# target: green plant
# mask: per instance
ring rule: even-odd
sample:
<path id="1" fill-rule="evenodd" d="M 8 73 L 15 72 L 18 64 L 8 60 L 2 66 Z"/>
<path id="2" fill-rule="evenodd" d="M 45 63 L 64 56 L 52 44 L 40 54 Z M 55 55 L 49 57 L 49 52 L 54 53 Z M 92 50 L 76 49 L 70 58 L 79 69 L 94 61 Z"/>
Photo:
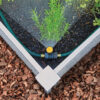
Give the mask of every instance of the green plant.
<path id="1" fill-rule="evenodd" d="M 67 23 L 66 22 L 66 18 L 64 16 L 64 12 L 65 8 L 60 2 L 60 0 L 50 0 L 49 4 L 48 2 L 49 8 L 49 9 L 44 11 L 45 16 L 42 20 L 41 23 L 39 19 L 41 17 L 39 16 L 38 15 L 35 8 L 35 10 L 32 10 L 32 18 L 35 23 L 35 24 L 39 29 L 41 33 L 41 39 L 51 40 L 54 41 L 52 40 L 56 41 L 60 40 L 61 37 L 66 33 L 68 33 L 69 24 Z"/>
<path id="2" fill-rule="evenodd" d="M 100 26 L 100 16 L 98 19 L 97 15 L 100 15 L 100 0 L 65 0 L 67 4 L 73 6 L 76 11 L 80 11 L 78 10 L 82 9 L 86 11 L 86 13 L 90 14 L 91 13 L 94 15 L 95 19 L 93 22 L 93 25 L 96 26 L 98 26 L 96 25 Z M 92 7 L 87 7 L 90 6 Z"/>
<path id="3" fill-rule="evenodd" d="M 93 21 L 93 25 L 96 26 L 100 26 L 100 0 L 95 0 L 94 5 L 94 7 L 92 9 L 92 13 L 94 14 L 95 20 Z M 99 15 L 99 17 L 96 16 Z"/>
<path id="4" fill-rule="evenodd" d="M 96 26 L 100 26 L 100 19 L 96 17 L 94 21 L 93 20 L 93 25 Z"/>
<path id="5" fill-rule="evenodd" d="M 0 0 L 0 5 L 2 5 L 2 0 Z M 8 0 L 8 2 L 12 1 L 13 2 L 15 0 Z"/>
<path id="6" fill-rule="evenodd" d="M 2 5 L 2 0 L 0 0 L 0 5 Z"/>
<path id="7" fill-rule="evenodd" d="M 75 7 L 73 8 L 78 11 L 78 10 L 82 9 L 86 10 L 91 0 L 65 0 L 67 4 L 67 5 Z"/>

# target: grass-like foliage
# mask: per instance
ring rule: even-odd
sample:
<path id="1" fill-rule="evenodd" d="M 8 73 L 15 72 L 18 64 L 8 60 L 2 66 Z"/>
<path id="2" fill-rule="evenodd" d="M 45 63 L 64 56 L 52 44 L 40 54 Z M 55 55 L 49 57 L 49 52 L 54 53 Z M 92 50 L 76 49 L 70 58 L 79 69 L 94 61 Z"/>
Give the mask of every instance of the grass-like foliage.
<path id="1" fill-rule="evenodd" d="M 49 4 L 48 2 L 49 8 L 50 9 L 45 9 L 44 13 L 45 15 L 45 17 L 41 19 L 43 20 L 40 22 L 38 14 L 35 8 L 35 10 L 32 10 L 32 18 L 35 23 L 35 24 L 39 29 L 41 33 L 41 39 L 52 40 L 52 41 L 56 41 L 60 40 L 61 37 L 64 36 L 65 33 L 68 33 L 69 24 L 67 23 L 66 22 L 66 18 L 64 16 L 64 12 L 65 8 L 60 2 L 60 0 L 50 0 Z"/>
<path id="2" fill-rule="evenodd" d="M 100 0 L 65 0 L 66 2 L 69 6 L 73 6 L 76 10 L 77 11 L 81 9 L 86 10 L 84 11 L 88 11 L 85 13 L 92 13 L 93 14 L 95 18 L 93 22 L 93 25 L 96 26 L 100 26 L 100 4 Z M 87 7 L 90 6 L 92 7 Z M 99 14 L 99 17 L 96 16 L 98 16 Z"/>
<path id="3" fill-rule="evenodd" d="M 4 0 L 0 0 L 0 5 L 2 5 L 2 1 Z M 12 1 L 13 2 L 15 0 L 7 0 L 8 2 Z"/>
<path id="4" fill-rule="evenodd" d="M 95 18 L 94 22 L 93 23 L 94 26 L 100 26 L 100 0 L 95 0 L 94 7 L 93 6 L 92 13 L 94 14 Z M 96 16 L 99 15 L 99 17 Z"/>
<path id="5" fill-rule="evenodd" d="M 77 11 L 81 9 L 81 10 L 84 9 L 82 10 L 87 10 L 87 7 L 89 10 L 89 6 L 88 8 L 90 2 L 93 0 L 65 0 L 67 4 L 67 5 L 72 6 L 73 6 L 76 11 L 77 9 Z"/>

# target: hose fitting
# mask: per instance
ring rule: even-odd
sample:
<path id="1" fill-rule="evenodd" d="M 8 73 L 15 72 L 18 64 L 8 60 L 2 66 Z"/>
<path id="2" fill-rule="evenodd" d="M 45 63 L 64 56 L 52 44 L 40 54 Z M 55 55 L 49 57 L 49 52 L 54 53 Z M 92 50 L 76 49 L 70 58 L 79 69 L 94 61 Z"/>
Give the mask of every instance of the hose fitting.
<path id="1" fill-rule="evenodd" d="M 45 54 L 45 59 L 57 59 L 58 56 L 57 52 L 55 52 L 50 54 L 46 53 Z"/>

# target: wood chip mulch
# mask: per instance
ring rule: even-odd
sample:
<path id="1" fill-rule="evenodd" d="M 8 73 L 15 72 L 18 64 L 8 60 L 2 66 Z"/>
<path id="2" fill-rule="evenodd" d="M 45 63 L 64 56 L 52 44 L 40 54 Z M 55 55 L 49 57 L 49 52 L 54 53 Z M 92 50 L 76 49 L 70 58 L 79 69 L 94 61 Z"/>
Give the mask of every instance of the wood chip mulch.
<path id="1" fill-rule="evenodd" d="M 6 44 L 2 38 L 0 38 L 0 100 L 100 100 L 100 44 L 99 44 L 87 55 L 78 63 L 68 72 L 67 72 L 54 88 L 52 89 L 51 93 L 47 95 L 43 89 L 37 82 L 35 79 L 35 77 L 32 73 L 23 62 L 21 59 L 19 59 L 15 52 L 13 52 L 11 48 Z"/>

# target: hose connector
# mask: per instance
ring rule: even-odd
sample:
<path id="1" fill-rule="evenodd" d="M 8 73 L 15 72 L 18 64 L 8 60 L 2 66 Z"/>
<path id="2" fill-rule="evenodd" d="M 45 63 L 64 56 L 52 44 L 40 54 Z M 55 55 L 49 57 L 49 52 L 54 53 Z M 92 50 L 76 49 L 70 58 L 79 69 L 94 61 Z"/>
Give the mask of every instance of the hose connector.
<path id="1" fill-rule="evenodd" d="M 50 53 L 45 53 L 45 59 L 57 59 L 58 55 L 57 52 L 56 52 L 49 54 Z"/>

